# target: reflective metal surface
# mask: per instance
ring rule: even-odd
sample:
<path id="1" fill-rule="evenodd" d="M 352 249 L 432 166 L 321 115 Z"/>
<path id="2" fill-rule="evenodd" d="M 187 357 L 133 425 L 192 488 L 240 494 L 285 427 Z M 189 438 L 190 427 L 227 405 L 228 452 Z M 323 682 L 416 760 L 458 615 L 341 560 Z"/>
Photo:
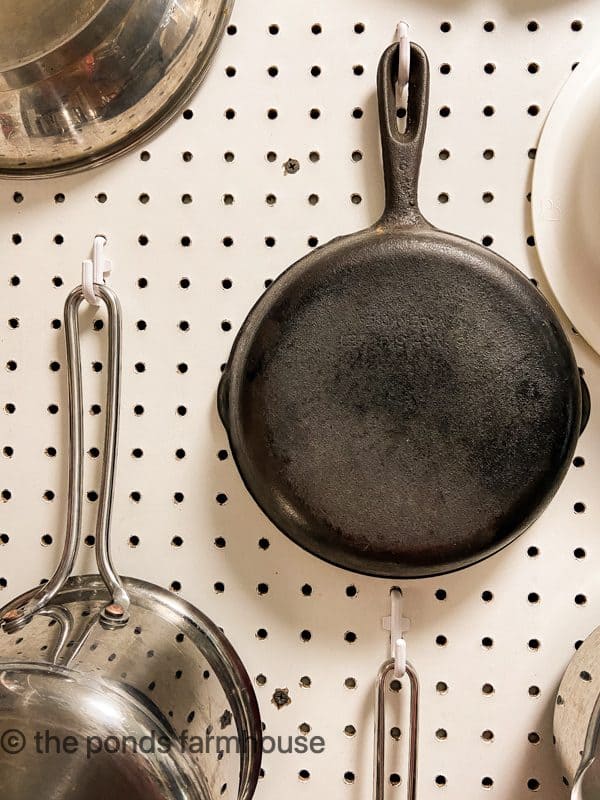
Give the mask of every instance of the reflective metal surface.
<path id="1" fill-rule="evenodd" d="M 0 175 L 32 176 L 67 173 L 98 164 L 134 147 L 157 130 L 183 106 L 203 76 L 230 16 L 233 0 L 2 0 L 0 7 Z"/>
<path id="2" fill-rule="evenodd" d="M 261 723 L 254 692 L 245 669 L 221 630 L 190 604 L 152 584 L 119 577 L 111 562 L 109 541 L 119 413 L 121 319 L 118 298 L 108 286 L 94 285 L 95 293 L 108 307 L 108 340 L 106 422 L 104 458 L 96 533 L 96 554 L 100 575 L 69 578 L 81 533 L 81 498 L 83 451 L 83 417 L 78 310 L 83 298 L 82 286 L 71 292 L 64 307 L 68 359 L 70 452 L 67 533 L 59 566 L 47 584 L 25 593 L 0 610 L 0 784 L 2 797 L 19 800 L 43 797 L 52 800 L 212 800 L 223 797 L 249 800 L 254 794 L 261 758 Z"/>
<path id="3" fill-rule="evenodd" d="M 71 578 L 53 602 L 62 620 L 39 614 L 19 632 L 0 635 L 0 733 L 17 730 L 26 741 L 20 753 L 0 746 L 0 795 L 11 800 L 138 800 L 216 800 L 220 798 L 247 800 L 253 796 L 260 764 L 260 721 L 252 686 L 243 666 L 221 631 L 194 607 L 154 585 L 131 579 L 123 580 L 131 600 L 129 624 L 114 629 L 105 626 L 100 615 L 110 597 L 99 575 Z M 76 752 L 57 751 L 68 735 L 76 742 Z M 56 651 L 59 640 L 65 644 Z"/>
<path id="4" fill-rule="evenodd" d="M 560 684 L 555 702 L 553 726 L 554 738 L 563 773 L 563 782 L 571 788 L 571 800 L 598 800 L 600 796 L 600 693 L 597 680 L 600 675 L 600 627 L 595 629 L 580 646 L 569 663 Z"/>
<path id="5" fill-rule="evenodd" d="M 374 738 L 374 789 L 373 794 L 374 800 L 384 800 L 387 777 L 385 766 L 385 744 L 387 733 L 385 725 L 385 698 L 388 678 L 394 671 L 395 663 L 394 659 L 390 659 L 381 666 L 377 677 L 376 686 Z M 407 793 L 407 800 L 416 800 L 416 794 L 418 742 L 419 686 L 417 674 L 411 664 L 406 662 L 406 675 L 409 679 L 410 689 L 409 738 Z"/>

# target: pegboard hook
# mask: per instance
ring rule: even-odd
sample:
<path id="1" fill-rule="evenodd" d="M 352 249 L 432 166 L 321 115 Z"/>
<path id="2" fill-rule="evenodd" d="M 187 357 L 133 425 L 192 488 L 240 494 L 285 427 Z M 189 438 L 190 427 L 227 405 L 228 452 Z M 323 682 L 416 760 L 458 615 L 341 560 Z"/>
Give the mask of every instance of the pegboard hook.
<path id="1" fill-rule="evenodd" d="M 107 243 L 106 237 L 102 235 L 98 235 L 94 237 L 93 248 L 93 254 L 92 259 L 85 259 L 82 263 L 82 286 L 84 298 L 90 305 L 98 307 L 100 304 L 100 299 L 97 295 L 94 288 L 94 284 L 105 285 L 105 280 L 110 274 L 112 270 L 112 262 L 104 257 L 104 249 Z"/>
<path id="2" fill-rule="evenodd" d="M 399 44 L 399 53 L 398 76 L 396 87 L 396 104 L 397 108 L 407 108 L 410 70 L 410 49 L 409 26 L 405 21 L 400 21 L 397 26 L 395 39 Z"/>
<path id="3" fill-rule="evenodd" d="M 418 677 L 413 667 L 406 659 L 406 643 L 402 634 L 409 628 L 409 620 L 403 616 L 403 600 L 402 591 L 395 587 L 390 590 L 391 614 L 383 619 L 383 628 L 390 630 L 390 638 L 392 657 L 383 663 L 379 671 L 376 683 L 374 739 L 374 800 L 384 800 L 386 780 L 385 757 L 386 726 L 385 721 L 385 701 L 389 676 L 393 674 L 396 679 L 407 676 L 410 687 L 409 734 L 407 800 L 416 800 L 417 759 L 418 753 L 419 691 Z"/>
<path id="4" fill-rule="evenodd" d="M 407 659 L 406 642 L 404 638 L 404 634 L 410 627 L 410 620 L 403 616 L 403 596 L 400 588 L 395 587 L 390 590 L 390 597 L 391 611 L 390 616 L 383 618 L 382 622 L 384 629 L 390 631 L 390 638 L 391 656 L 394 661 L 394 677 L 399 679 L 405 676 Z"/>

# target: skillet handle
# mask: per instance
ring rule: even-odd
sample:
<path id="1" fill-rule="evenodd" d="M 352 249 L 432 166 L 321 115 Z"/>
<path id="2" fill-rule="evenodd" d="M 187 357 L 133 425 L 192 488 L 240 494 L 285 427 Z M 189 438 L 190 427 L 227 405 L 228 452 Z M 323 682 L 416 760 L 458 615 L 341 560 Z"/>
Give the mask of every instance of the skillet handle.
<path id="1" fill-rule="evenodd" d="M 429 67 L 426 54 L 418 44 L 411 43 L 411 58 L 406 129 L 404 133 L 398 131 L 395 89 L 398 71 L 399 45 L 394 43 L 385 50 L 380 60 L 378 70 L 378 100 L 385 188 L 385 208 L 378 225 L 410 225 L 427 224 L 419 211 L 417 195 L 421 156 L 425 134 L 429 94 Z"/>

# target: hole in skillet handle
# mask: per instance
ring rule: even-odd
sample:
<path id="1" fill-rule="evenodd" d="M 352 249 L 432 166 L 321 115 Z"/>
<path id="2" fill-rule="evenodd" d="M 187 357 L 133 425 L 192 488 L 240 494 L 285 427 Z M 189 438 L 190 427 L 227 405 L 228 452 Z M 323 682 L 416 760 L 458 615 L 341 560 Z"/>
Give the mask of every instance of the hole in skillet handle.
<path id="1" fill-rule="evenodd" d="M 398 75 L 399 45 L 394 43 L 385 50 L 379 63 L 377 79 L 379 114 L 385 189 L 385 206 L 379 225 L 386 226 L 427 224 L 419 211 L 417 200 L 418 178 L 426 126 L 429 94 L 429 66 L 426 54 L 418 44 L 410 43 L 410 68 L 406 124 L 404 132 L 398 130 L 395 90 Z"/>

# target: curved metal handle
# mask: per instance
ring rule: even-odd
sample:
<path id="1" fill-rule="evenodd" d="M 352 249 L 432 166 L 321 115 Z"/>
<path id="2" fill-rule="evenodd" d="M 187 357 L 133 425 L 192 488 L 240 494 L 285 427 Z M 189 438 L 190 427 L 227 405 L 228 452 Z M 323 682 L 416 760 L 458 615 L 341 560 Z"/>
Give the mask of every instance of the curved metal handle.
<path id="1" fill-rule="evenodd" d="M 53 575 L 43 587 L 19 596 L 0 611 L 0 623 L 7 632 L 12 632 L 21 627 L 52 602 L 72 572 L 80 540 L 83 466 L 83 415 L 80 338 L 78 311 L 84 298 L 82 286 L 78 286 L 68 296 L 64 310 L 69 399 L 69 444 L 68 505 L 65 542 L 60 561 Z M 108 368 L 104 452 L 98 513 L 96 523 L 96 558 L 99 571 L 112 599 L 103 610 L 101 615 L 104 622 L 113 627 L 125 624 L 129 616 L 129 598 L 118 575 L 114 570 L 110 556 L 109 541 L 113 497 L 118 431 L 121 361 L 121 310 L 116 294 L 107 285 L 95 284 L 96 294 L 104 301 L 108 312 Z"/>
<path id="2" fill-rule="evenodd" d="M 417 198 L 420 163 L 426 127 L 429 92 L 429 67 L 426 54 L 420 46 L 414 43 L 410 44 L 410 71 L 406 128 L 403 134 L 398 129 L 395 89 L 398 71 L 399 47 L 397 43 L 390 46 L 384 51 L 378 66 L 378 99 L 385 188 L 385 208 L 379 224 L 399 224 L 406 225 L 427 224 L 419 211 Z"/>
<path id="3" fill-rule="evenodd" d="M 384 773 L 385 753 L 385 692 L 387 676 L 394 670 L 394 660 L 390 659 L 381 666 L 377 678 L 375 708 L 374 777 L 374 800 L 384 800 L 385 777 Z M 410 703 L 409 734 L 409 752 L 407 800 L 416 800 L 417 757 L 418 743 L 418 722 L 419 692 L 418 679 L 415 671 L 411 664 L 407 662 L 406 669 L 411 689 Z"/>

